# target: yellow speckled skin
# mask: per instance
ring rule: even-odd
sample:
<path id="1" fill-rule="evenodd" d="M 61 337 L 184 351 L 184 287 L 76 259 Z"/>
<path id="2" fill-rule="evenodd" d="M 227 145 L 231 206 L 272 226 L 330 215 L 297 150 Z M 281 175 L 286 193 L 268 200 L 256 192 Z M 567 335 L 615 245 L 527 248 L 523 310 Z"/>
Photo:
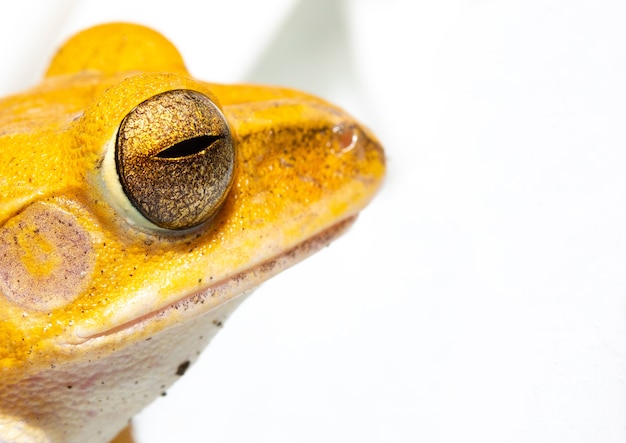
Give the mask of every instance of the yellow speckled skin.
<path id="1" fill-rule="evenodd" d="M 325 101 L 294 90 L 248 85 L 218 85 L 191 79 L 177 50 L 162 36 L 146 28 L 126 23 L 98 26 L 77 35 L 59 50 L 40 86 L 0 101 L 0 442 L 105 442 L 111 440 L 128 422 L 131 417 L 178 378 L 245 295 L 258 284 L 324 246 L 342 232 L 374 195 L 384 175 L 384 153 L 373 135 L 344 112 Z M 171 234 L 143 229 L 116 209 L 118 196 L 104 185 L 105 153 L 110 149 L 121 121 L 136 105 L 157 94 L 174 89 L 190 89 L 207 95 L 221 108 L 231 129 L 237 151 L 234 183 L 219 213 L 208 223 L 195 230 Z"/>

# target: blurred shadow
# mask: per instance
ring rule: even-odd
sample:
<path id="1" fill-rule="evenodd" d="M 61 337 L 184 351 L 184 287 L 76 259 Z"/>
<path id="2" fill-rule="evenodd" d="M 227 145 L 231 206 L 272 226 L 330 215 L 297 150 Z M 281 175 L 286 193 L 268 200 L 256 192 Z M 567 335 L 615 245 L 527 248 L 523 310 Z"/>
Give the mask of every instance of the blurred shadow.
<path id="1" fill-rule="evenodd" d="M 294 7 L 291 13 L 270 43 L 246 77 L 249 82 L 281 85 L 305 90 L 312 93 L 333 99 L 344 96 L 344 100 L 351 101 L 356 94 L 357 84 L 345 11 L 344 0 L 300 0 Z"/>

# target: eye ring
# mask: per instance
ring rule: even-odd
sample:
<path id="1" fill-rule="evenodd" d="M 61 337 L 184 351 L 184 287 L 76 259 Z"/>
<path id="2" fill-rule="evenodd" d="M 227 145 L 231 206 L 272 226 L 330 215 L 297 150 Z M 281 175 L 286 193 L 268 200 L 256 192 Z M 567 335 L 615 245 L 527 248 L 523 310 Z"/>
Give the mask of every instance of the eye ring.
<path id="1" fill-rule="evenodd" d="M 154 96 L 141 103 L 128 113 L 120 124 L 115 142 L 115 164 L 122 190 L 134 208 L 153 225 L 169 230 L 183 230 L 192 228 L 206 222 L 214 216 L 225 201 L 233 181 L 235 160 L 235 146 L 229 127 L 221 111 L 207 96 L 196 91 L 180 89 L 168 91 Z"/>

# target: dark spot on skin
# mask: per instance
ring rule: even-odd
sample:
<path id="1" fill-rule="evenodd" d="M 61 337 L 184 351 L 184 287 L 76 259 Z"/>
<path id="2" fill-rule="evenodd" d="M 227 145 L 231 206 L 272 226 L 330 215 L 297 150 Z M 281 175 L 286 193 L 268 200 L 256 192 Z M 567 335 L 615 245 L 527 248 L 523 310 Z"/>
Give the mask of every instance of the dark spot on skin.
<path id="1" fill-rule="evenodd" d="M 179 365 L 176 371 L 176 375 L 181 376 L 183 376 L 189 367 L 190 365 L 190 361 L 188 360 Z"/>
<path id="2" fill-rule="evenodd" d="M 166 392 L 162 392 L 161 395 L 162 396 L 164 397 L 168 394 Z"/>
<path id="3" fill-rule="evenodd" d="M 69 389 L 72 389 L 72 385 L 67 385 L 68 390 Z"/>
<path id="4" fill-rule="evenodd" d="M 215 319 L 217 320 L 213 320 L 212 324 L 219 328 L 221 328 L 223 326 L 223 322 L 219 320 Z"/>

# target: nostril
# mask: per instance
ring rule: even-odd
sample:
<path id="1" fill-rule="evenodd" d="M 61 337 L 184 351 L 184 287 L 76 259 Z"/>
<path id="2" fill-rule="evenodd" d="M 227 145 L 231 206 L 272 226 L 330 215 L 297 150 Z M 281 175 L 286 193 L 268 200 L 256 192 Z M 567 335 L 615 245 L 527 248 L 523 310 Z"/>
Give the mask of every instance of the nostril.
<path id="1" fill-rule="evenodd" d="M 338 149 L 341 154 L 345 153 L 351 150 L 355 147 L 358 140 L 358 136 L 354 125 L 341 124 L 336 126 L 332 129 L 333 133 L 337 135 Z"/>

